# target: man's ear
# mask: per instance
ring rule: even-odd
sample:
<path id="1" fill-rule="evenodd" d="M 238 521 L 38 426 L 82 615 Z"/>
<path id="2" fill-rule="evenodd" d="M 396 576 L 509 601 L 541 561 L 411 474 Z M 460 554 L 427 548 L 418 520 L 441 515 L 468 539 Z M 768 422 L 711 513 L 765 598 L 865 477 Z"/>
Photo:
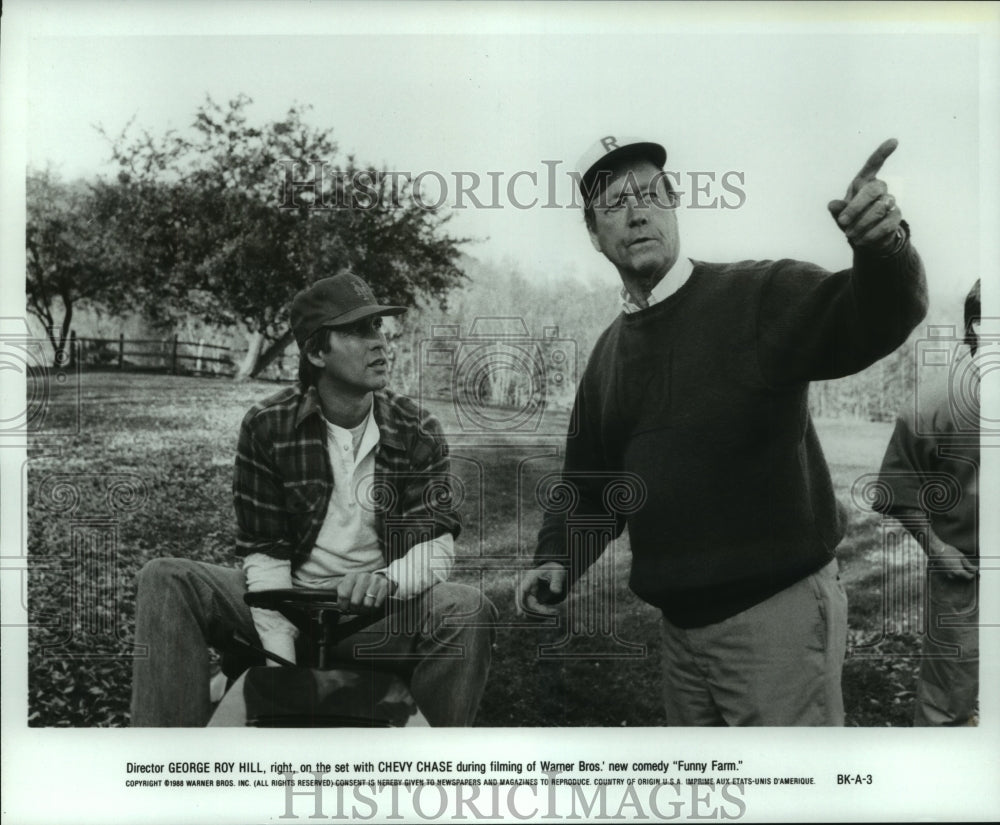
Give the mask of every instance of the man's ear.
<path id="1" fill-rule="evenodd" d="M 314 352 L 309 352 L 306 357 L 311 364 L 316 367 L 321 368 L 325 365 L 325 363 L 322 355 L 318 353 Z"/>

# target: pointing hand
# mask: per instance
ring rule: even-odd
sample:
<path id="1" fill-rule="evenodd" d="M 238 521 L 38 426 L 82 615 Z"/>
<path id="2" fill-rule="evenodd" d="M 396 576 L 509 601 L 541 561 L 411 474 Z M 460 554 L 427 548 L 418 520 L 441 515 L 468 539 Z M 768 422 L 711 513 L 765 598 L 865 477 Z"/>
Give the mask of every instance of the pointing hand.
<path id="1" fill-rule="evenodd" d="M 895 251 L 905 237 L 905 230 L 900 226 L 902 217 L 894 198 L 888 191 L 886 184 L 876 177 L 885 161 L 897 147 L 898 143 L 895 139 L 889 139 L 881 144 L 869 158 L 850 184 L 844 199 L 831 201 L 827 206 L 839 226 L 853 246 L 884 255 Z"/>

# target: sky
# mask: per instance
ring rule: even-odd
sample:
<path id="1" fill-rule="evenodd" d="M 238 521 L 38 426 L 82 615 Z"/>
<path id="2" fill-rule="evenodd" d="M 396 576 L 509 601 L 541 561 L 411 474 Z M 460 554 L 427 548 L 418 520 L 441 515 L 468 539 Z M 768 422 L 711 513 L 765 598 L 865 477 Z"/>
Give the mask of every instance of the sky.
<path id="1" fill-rule="evenodd" d="M 26 163 L 35 168 L 50 165 L 68 178 L 109 173 L 109 145 L 94 126 L 116 133 L 130 121 L 154 134 L 187 129 L 206 94 L 221 103 L 243 92 L 254 100 L 249 117 L 261 123 L 282 117 L 293 102 L 310 105 L 309 123 L 332 130 L 342 152 L 363 162 L 424 176 L 430 202 L 443 195 L 454 235 L 475 238 L 465 251 L 487 262 L 513 265 L 533 278 L 569 276 L 614 284 L 617 275 L 589 244 L 568 176 L 587 147 L 603 135 L 633 135 L 662 142 L 688 196 L 679 215 L 684 253 L 700 260 L 794 257 L 835 269 L 850 265 L 850 251 L 825 209 L 826 201 L 840 196 L 870 153 L 887 137 L 897 137 L 900 146 L 882 169 L 928 267 L 932 292 L 960 299 L 979 271 L 981 132 L 983 89 L 978 36 L 959 27 L 886 31 L 861 15 L 834 25 L 808 20 L 793 31 L 764 14 L 734 26 L 708 25 L 684 6 L 641 4 L 608 16 L 606 8 L 579 9 L 558 25 L 555 17 L 480 12 L 494 30 L 435 28 L 391 3 L 367 17 L 345 14 L 353 5 L 311 4 L 310 15 L 251 14 L 253 35 L 230 17 L 219 28 L 163 25 L 99 26 L 93 35 L 52 31 L 30 38 L 26 104 Z M 482 208 L 457 192 L 455 175 L 478 175 Z M 176 23 L 190 5 L 155 3 Z M 746 200 L 721 188 L 723 176 Z"/>

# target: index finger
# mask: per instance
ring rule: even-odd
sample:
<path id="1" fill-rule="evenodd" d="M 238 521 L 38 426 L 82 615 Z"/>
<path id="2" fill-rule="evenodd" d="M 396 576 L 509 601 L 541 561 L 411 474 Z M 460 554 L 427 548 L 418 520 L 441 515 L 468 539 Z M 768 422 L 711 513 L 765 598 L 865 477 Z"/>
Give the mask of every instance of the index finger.
<path id="1" fill-rule="evenodd" d="M 874 179 L 885 161 L 894 151 L 897 148 L 898 142 L 895 138 L 884 141 L 867 160 L 855 179 L 857 181 L 868 181 Z"/>

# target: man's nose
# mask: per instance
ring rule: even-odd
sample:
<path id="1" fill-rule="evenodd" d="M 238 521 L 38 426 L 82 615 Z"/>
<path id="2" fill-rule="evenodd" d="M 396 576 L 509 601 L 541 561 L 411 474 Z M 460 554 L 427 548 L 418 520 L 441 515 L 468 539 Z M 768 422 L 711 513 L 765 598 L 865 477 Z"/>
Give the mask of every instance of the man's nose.
<path id="1" fill-rule="evenodd" d="M 642 225 L 648 222 L 648 216 L 649 212 L 648 205 L 640 202 L 638 203 L 630 202 L 627 207 L 628 211 L 628 225 L 633 226 Z"/>

